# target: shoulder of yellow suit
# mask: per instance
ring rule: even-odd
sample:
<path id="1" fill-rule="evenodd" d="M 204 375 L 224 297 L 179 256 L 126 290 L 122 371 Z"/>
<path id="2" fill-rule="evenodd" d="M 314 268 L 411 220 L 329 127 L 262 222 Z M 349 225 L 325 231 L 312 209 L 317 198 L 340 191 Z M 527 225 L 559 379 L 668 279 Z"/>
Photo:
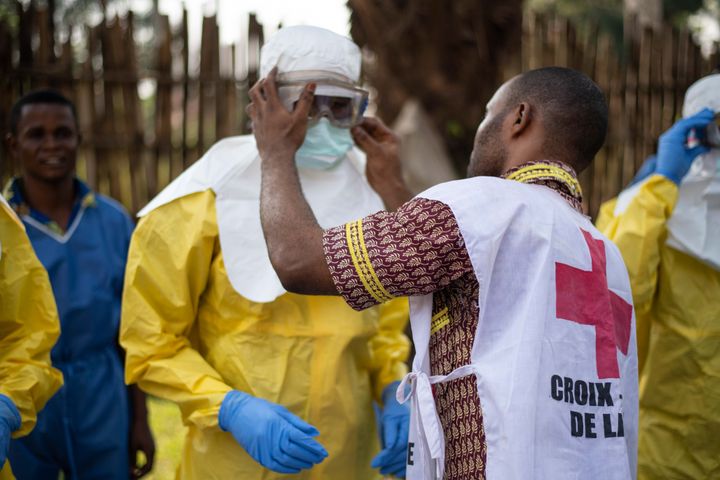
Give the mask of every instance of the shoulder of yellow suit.
<path id="1" fill-rule="evenodd" d="M 24 231 L 25 230 L 24 226 L 22 222 L 2 196 L 0 196 L 0 215 L 1 215 L 11 220 L 20 228 Z"/>

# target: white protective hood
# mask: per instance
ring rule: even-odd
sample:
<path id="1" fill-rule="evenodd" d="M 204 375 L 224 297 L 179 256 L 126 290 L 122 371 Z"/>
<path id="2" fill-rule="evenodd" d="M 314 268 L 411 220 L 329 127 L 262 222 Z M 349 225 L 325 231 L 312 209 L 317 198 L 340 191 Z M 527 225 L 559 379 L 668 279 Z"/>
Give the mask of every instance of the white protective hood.
<path id="1" fill-rule="evenodd" d="M 668 245 L 704 262 L 716 270 L 720 270 L 720 150 L 714 149 L 707 153 L 696 158 L 689 172 L 680 184 L 678 202 L 668 223 Z M 720 73 L 701 78 L 687 90 L 683 108 L 683 116 L 686 118 L 699 112 L 706 107 L 720 113 Z"/>
<path id="2" fill-rule="evenodd" d="M 357 83 L 360 79 L 361 53 L 357 45 L 347 38 L 324 29 L 311 26 L 294 26 L 281 29 L 261 48 L 260 78 L 264 78 L 274 66 L 278 67 L 279 73 L 309 70 L 320 70 L 329 71 L 346 77 L 353 82 Z"/>
<path id="3" fill-rule="evenodd" d="M 259 203 L 261 180 L 261 161 L 252 135 L 226 138 L 216 144 L 199 160 L 175 180 L 138 213 L 140 218 L 159 207 L 181 197 L 210 189 L 215 193 L 218 228 L 224 263 L 231 284 L 240 295 L 254 302 L 270 302 L 286 292 L 283 288 L 270 262 L 260 220 Z M 351 149 L 341 164 L 331 170 L 300 169 L 299 173 L 303 191 L 320 225 L 324 228 L 334 227 L 384 209 L 382 200 L 367 182 L 364 174 L 365 156 L 357 149 Z"/>
<path id="4" fill-rule="evenodd" d="M 138 213 L 139 218 L 163 205 L 183 196 L 210 189 L 215 193 L 219 234 L 224 263 L 232 286 L 240 295 L 254 302 L 271 302 L 285 292 L 270 263 L 260 221 L 259 206 L 261 163 L 253 135 L 226 138 L 215 144 L 203 157 L 176 179 L 144 208 Z M 320 225 L 324 228 L 336 226 L 384 209 L 382 200 L 367 182 L 365 175 L 365 156 L 358 148 L 352 148 L 338 166 L 326 170 L 298 169 L 303 191 Z M 359 80 L 361 56 L 358 47 L 348 39 L 321 28 L 300 26 L 283 28 L 270 39 L 261 50 L 261 77 L 265 76 L 276 64 L 281 72 L 304 70 L 324 70 L 344 75 L 354 81 Z"/>

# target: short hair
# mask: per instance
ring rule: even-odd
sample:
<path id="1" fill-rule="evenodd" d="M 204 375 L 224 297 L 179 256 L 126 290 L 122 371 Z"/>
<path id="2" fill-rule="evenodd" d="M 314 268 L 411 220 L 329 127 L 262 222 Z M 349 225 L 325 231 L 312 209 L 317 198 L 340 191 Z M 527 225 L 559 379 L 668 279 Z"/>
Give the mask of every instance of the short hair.
<path id="1" fill-rule="evenodd" d="M 529 71 L 519 75 L 512 81 L 505 106 L 509 110 L 519 103 L 526 101 L 538 109 L 542 118 L 546 136 L 543 145 L 544 153 L 553 159 L 561 160 L 570 165 L 579 173 L 589 165 L 604 143 L 607 134 L 608 120 L 608 107 L 603 93 L 596 83 L 583 73 L 565 67 L 546 67 Z"/>
<path id="2" fill-rule="evenodd" d="M 73 102 L 59 92 L 53 89 L 39 89 L 31 92 L 25 95 L 15 102 L 10 111 L 9 127 L 10 131 L 13 135 L 17 134 L 17 128 L 22 114 L 22 110 L 26 105 L 43 104 L 55 104 L 69 107 L 71 111 L 77 128 L 78 126 L 78 121 L 76 108 Z"/>

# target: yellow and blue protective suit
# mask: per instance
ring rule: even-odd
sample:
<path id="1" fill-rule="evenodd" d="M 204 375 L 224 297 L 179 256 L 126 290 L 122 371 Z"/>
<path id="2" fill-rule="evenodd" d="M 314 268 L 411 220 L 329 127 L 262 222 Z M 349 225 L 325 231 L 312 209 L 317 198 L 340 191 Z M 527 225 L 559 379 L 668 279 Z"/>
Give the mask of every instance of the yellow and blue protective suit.
<path id="1" fill-rule="evenodd" d="M 127 390 L 123 378 L 123 368 L 117 341 L 125 262 L 133 225 L 132 220 L 120 205 L 108 198 L 94 193 L 84 184 L 76 179 L 77 199 L 72 212 L 67 231 L 61 231 L 53 221 L 26 205 L 18 181 L 9 184 L 6 195 L 13 208 L 20 214 L 35 252 L 48 273 L 57 305 L 61 327 L 61 335 L 51 354 L 53 365 L 64 373 L 65 384 L 38 416 L 37 426 L 30 436 L 12 442 L 9 459 L 17 479 L 57 478 L 60 469 L 75 478 L 129 479 L 128 443 L 129 421 Z"/>
<path id="2" fill-rule="evenodd" d="M 62 384 L 62 374 L 50 365 L 50 351 L 59 335 L 59 325 L 56 308 L 47 274 L 35 255 L 23 225 L 5 202 L 0 199 L 0 394 L 7 396 L 18 410 L 21 419 L 20 428 L 13 432 L 13 437 L 18 438 L 28 434 L 35 426 L 37 414 Z M 6 461 L 4 467 L 0 464 L 0 480 L 13 479 L 10 466 Z"/>

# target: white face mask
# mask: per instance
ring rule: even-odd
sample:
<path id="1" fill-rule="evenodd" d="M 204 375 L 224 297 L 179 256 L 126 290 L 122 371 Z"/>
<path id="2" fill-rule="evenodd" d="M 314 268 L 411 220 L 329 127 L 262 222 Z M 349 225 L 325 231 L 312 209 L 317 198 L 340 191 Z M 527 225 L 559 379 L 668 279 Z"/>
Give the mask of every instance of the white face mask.
<path id="1" fill-rule="evenodd" d="M 694 162 L 689 173 L 680 184 L 678 202 L 667 225 L 668 231 L 668 245 L 704 262 L 716 270 L 720 270 L 720 150 L 715 149 L 710 152 L 697 158 Z"/>
<path id="2" fill-rule="evenodd" d="M 295 158 L 297 166 L 301 167 L 325 170 L 335 167 L 345 158 L 345 154 L 352 148 L 354 143 L 350 133 L 349 129 L 334 126 L 325 118 L 321 118 L 318 122 L 307 130 L 306 136 L 304 142 L 297 152 Z"/>

